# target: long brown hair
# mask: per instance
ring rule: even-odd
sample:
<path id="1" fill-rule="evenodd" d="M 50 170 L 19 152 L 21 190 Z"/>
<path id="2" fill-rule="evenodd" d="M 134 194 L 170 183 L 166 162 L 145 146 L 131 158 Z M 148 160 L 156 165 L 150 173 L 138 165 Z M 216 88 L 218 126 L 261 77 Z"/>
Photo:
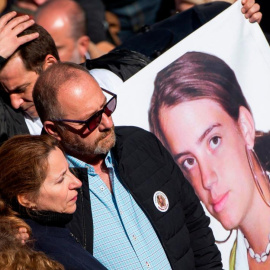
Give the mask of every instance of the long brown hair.
<path id="1" fill-rule="evenodd" d="M 9 233 L 15 236 L 17 233 L 18 235 L 19 228 L 23 227 L 26 228 L 28 234 L 31 235 L 31 229 L 29 225 L 21 219 L 17 217 L 17 213 L 11 209 L 11 207 L 4 202 L 1 198 L 1 195 L 0 197 L 0 229 L 3 228 L 4 228 L 9 231 Z"/>
<path id="2" fill-rule="evenodd" d="M 37 196 L 40 188 L 46 177 L 48 164 L 47 161 L 50 152 L 58 146 L 57 140 L 48 135 L 33 136 L 29 135 L 18 135 L 20 136 L 15 136 L 4 143 L 0 148 L 0 191 L 2 199 L 8 204 L 12 204 L 19 194 L 21 195 L 30 194 L 33 198 Z"/>
<path id="3" fill-rule="evenodd" d="M 42 252 L 35 251 L 26 245 L 24 245 L 17 239 L 8 231 L 7 227 L 0 226 L 0 269 L 5 270 L 21 269 L 36 270 L 36 269 L 41 270 L 64 270 L 64 267 L 59 263 L 53 260 L 48 257 Z"/>
<path id="4" fill-rule="evenodd" d="M 57 140 L 47 135 L 36 136 L 26 135 L 15 136 L 4 143 L 0 148 L 0 269 L 5 269 L 9 270 L 14 269 L 52 269 L 63 270 L 64 268 L 61 264 L 48 258 L 44 253 L 40 252 L 34 251 L 27 245 L 22 245 L 21 241 L 15 237 L 20 227 L 26 228 L 29 235 L 31 234 L 31 229 L 28 224 L 18 217 L 16 212 L 12 208 L 14 201 L 17 201 L 17 196 L 21 194 L 30 194 L 34 199 L 38 194 L 39 190 L 46 177 L 48 164 L 47 161 L 50 152 L 58 146 Z"/>

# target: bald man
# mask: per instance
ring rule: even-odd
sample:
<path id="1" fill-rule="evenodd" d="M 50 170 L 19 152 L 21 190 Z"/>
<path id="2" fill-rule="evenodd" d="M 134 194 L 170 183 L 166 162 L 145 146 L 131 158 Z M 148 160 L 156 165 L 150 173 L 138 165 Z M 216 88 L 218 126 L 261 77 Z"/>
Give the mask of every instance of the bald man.
<path id="1" fill-rule="evenodd" d="M 45 4 L 39 7 L 35 15 L 36 23 L 40 25 L 46 29 L 55 41 L 60 58 L 61 61 L 68 61 L 76 63 L 82 63 L 88 58 L 90 53 L 91 58 L 96 58 L 104 54 L 105 52 L 98 49 L 95 44 L 91 42 L 89 37 L 86 34 L 86 23 L 85 14 L 79 4 L 71 0 L 57 0 L 45 2 Z"/>

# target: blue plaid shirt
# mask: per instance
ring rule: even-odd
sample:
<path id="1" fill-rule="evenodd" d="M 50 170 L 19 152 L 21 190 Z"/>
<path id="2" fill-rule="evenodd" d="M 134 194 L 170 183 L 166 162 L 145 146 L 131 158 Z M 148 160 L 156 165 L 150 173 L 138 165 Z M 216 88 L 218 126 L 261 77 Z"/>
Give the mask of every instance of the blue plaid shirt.
<path id="1" fill-rule="evenodd" d="M 105 266 L 109 269 L 125 270 L 130 269 L 159 269 L 166 270 L 171 268 L 163 248 L 151 224 L 148 219 L 132 197 L 128 190 L 120 183 L 118 174 L 116 170 L 115 161 L 109 152 L 105 159 L 105 163 L 108 169 L 113 191 L 112 194 L 96 172 L 93 167 L 73 157 L 68 156 L 68 160 L 71 167 L 83 167 L 88 169 L 88 175 L 91 204 L 93 218 L 94 236 L 94 257 L 98 259 Z"/>

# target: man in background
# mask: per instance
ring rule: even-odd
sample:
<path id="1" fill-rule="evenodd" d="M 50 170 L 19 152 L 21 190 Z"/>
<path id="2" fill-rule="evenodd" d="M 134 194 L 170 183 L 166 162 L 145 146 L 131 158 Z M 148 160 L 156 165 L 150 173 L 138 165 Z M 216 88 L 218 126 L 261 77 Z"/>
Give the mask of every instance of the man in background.
<path id="1" fill-rule="evenodd" d="M 3 34 L 6 38 L 8 33 L 14 35 L 13 39 L 28 42 L 14 48 L 8 54 L 2 54 L 7 58 L 3 58 L 0 69 L 1 95 L 1 107 L 2 111 L 1 116 L 2 117 L 0 129 L 0 133 L 1 141 L 17 134 L 29 133 L 33 135 L 40 134 L 42 129 L 42 125 L 36 111 L 32 97 L 33 88 L 37 78 L 48 66 L 58 61 L 59 59 L 58 53 L 53 40 L 47 32 L 40 26 L 35 24 L 17 34 L 16 33 L 20 28 L 16 31 L 12 28 L 5 30 L 2 29 L 0 36 Z M 24 17 L 18 17 L 8 22 L 5 27 L 9 28 L 9 24 L 13 25 L 17 20 Z M 6 18 L 15 14 L 9 13 L 2 17 L 1 21 Z M 13 46 L 8 45 L 9 49 Z"/>
<path id="2" fill-rule="evenodd" d="M 35 13 L 35 22 L 47 30 L 54 40 L 58 51 L 59 55 L 61 61 L 68 61 L 76 63 L 81 63 L 86 61 L 84 60 L 91 58 L 91 59 L 99 57 L 107 52 L 99 50 L 97 46 L 90 39 L 86 33 L 86 21 L 85 14 L 79 4 L 71 0 L 56 0 L 52 1 L 49 1 L 40 6 Z"/>

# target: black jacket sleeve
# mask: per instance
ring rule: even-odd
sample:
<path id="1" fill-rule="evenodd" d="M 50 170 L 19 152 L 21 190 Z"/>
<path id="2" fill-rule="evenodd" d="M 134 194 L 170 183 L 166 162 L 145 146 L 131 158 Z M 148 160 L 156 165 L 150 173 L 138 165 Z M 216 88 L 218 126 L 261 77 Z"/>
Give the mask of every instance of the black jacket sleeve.
<path id="1" fill-rule="evenodd" d="M 19 134 L 29 134 L 29 130 L 28 129 L 23 115 L 21 111 L 20 110 L 16 110 L 11 107 L 9 97 L 8 95 L 0 85 L 0 145 L 9 138 Z"/>

